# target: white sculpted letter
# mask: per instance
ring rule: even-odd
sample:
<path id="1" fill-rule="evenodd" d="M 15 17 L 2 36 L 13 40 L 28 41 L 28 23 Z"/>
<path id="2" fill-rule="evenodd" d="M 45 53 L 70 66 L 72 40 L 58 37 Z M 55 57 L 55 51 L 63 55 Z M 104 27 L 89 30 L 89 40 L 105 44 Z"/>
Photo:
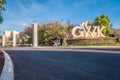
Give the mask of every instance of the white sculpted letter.
<path id="1" fill-rule="evenodd" d="M 97 37 L 105 37 L 102 32 L 102 30 L 106 27 L 102 27 L 101 30 L 99 26 L 97 29 L 97 33 L 98 33 Z"/>
<path id="2" fill-rule="evenodd" d="M 92 38 L 96 37 L 95 36 L 95 32 L 97 28 L 98 27 L 93 27 L 94 29 L 91 33 Z"/>
<path id="3" fill-rule="evenodd" d="M 102 32 L 102 31 L 105 27 L 100 28 L 99 26 L 95 26 L 91 27 L 93 26 L 88 26 L 88 21 L 84 22 L 79 26 L 74 27 L 72 30 L 72 34 L 74 38 L 77 37 L 81 37 L 92 38 L 101 37 L 105 37 Z M 92 30 L 90 29 L 93 28 Z"/>
<path id="4" fill-rule="evenodd" d="M 72 29 L 72 33 L 73 37 L 81 37 L 81 32 L 83 32 L 78 29 L 81 29 L 83 28 L 81 27 L 77 26 Z M 77 29 L 78 31 L 79 30 L 79 34 L 80 33 L 78 36 L 76 33 Z"/>

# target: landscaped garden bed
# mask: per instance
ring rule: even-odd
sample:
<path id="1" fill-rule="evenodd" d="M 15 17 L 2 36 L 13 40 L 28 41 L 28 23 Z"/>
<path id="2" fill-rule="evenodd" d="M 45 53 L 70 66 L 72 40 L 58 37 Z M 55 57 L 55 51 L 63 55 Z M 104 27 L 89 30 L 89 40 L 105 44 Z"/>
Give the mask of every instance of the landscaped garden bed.
<path id="1" fill-rule="evenodd" d="M 68 46 L 120 46 L 120 42 L 117 42 L 113 43 L 77 43 L 71 44 Z"/>
<path id="2" fill-rule="evenodd" d="M 0 76 L 3 68 L 3 67 L 5 59 L 4 55 L 0 50 Z"/>

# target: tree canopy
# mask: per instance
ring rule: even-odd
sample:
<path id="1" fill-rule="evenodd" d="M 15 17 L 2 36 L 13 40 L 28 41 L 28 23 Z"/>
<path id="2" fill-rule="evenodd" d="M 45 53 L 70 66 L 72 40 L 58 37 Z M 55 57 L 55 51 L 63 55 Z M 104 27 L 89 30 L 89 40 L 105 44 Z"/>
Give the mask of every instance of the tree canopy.
<path id="1" fill-rule="evenodd" d="M 68 36 L 70 36 L 68 35 L 72 32 L 71 31 L 70 29 L 71 25 L 65 26 L 67 25 L 64 25 L 60 22 L 49 22 L 51 23 L 44 24 L 39 27 L 38 31 L 39 41 L 42 42 L 49 42 L 47 43 L 51 42 L 50 43 L 54 41 L 54 39 L 60 39 L 60 37 L 62 37 L 66 38 Z"/>
<path id="2" fill-rule="evenodd" d="M 109 36 L 111 32 L 111 26 L 110 19 L 107 15 L 103 14 L 105 15 L 98 16 L 95 18 L 94 25 L 102 27 L 104 26 L 106 28 L 103 30 L 103 34 L 107 36 Z"/>
<path id="3" fill-rule="evenodd" d="M 4 4 L 6 4 L 6 0 L 0 0 L 0 24 L 3 20 L 2 15 L 2 11 L 6 10 L 5 9 Z"/>

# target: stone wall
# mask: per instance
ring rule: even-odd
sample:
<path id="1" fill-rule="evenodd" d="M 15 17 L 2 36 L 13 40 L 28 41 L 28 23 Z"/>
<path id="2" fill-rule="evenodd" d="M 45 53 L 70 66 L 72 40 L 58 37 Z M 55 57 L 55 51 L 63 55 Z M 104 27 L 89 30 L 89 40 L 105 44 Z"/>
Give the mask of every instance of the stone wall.
<path id="1" fill-rule="evenodd" d="M 68 44 L 79 43 L 115 43 L 117 40 L 117 38 L 112 38 L 114 37 L 110 38 L 98 38 L 92 39 L 84 38 L 80 38 L 74 39 L 76 38 L 68 39 L 67 38 L 67 42 Z"/>

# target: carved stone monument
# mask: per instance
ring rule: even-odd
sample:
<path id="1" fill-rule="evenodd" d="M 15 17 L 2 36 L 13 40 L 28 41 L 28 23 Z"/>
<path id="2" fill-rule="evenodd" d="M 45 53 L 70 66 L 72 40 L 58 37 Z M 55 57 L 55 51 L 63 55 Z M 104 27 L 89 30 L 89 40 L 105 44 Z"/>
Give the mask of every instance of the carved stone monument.
<path id="1" fill-rule="evenodd" d="M 14 30 L 12 35 L 13 37 L 13 47 L 17 46 L 16 45 L 16 31 Z"/>
<path id="2" fill-rule="evenodd" d="M 4 48 L 5 44 L 5 35 L 3 33 L 2 38 L 2 45 Z"/>
<path id="3" fill-rule="evenodd" d="M 17 37 L 19 36 L 19 32 L 18 32 L 14 30 L 15 31 L 10 32 L 12 31 L 4 31 L 3 35 L 2 36 L 2 45 L 4 48 L 4 46 L 8 44 L 6 43 L 8 43 L 10 38 L 11 38 L 13 43 L 12 44 L 13 47 L 17 46 L 16 45 Z"/>
<path id="4" fill-rule="evenodd" d="M 34 20 L 33 25 L 33 47 L 37 47 L 38 45 L 38 34 L 37 27 L 38 29 L 38 25 Z"/>
<path id="5" fill-rule="evenodd" d="M 74 27 L 72 30 L 72 36 L 74 37 L 67 39 L 67 43 L 70 44 L 76 43 L 74 44 L 79 43 L 85 44 L 84 43 L 86 44 L 87 43 L 95 43 L 93 44 L 100 43 L 106 43 L 110 42 L 108 43 L 115 42 L 115 39 L 111 39 L 104 36 L 102 32 L 104 30 L 105 26 L 99 27 L 101 26 L 88 26 L 88 21 L 84 22 L 78 26 Z"/>
<path id="6" fill-rule="evenodd" d="M 99 26 L 92 26 L 94 27 L 86 25 L 88 24 L 88 21 L 87 21 L 85 22 L 84 22 L 79 26 L 74 27 L 72 30 L 73 39 L 74 38 L 82 38 L 80 37 L 85 38 L 92 38 L 105 37 L 102 32 L 102 31 L 105 27 L 104 26 L 100 28 Z"/>

